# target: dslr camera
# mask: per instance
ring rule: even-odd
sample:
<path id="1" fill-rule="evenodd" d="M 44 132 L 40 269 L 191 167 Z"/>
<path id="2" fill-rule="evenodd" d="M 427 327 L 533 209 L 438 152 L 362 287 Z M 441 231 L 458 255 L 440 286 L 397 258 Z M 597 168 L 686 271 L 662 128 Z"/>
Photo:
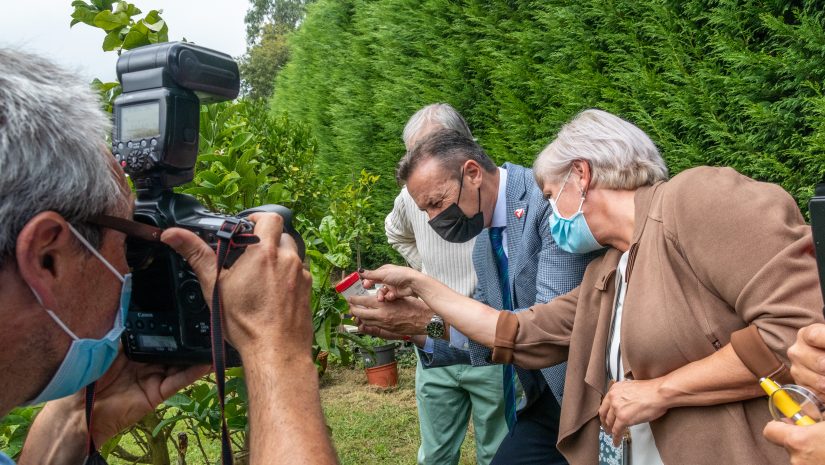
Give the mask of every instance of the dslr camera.
<path id="1" fill-rule="evenodd" d="M 811 226 L 820 282 L 821 290 L 825 299 L 825 176 L 822 180 L 816 187 L 814 194 L 809 203 L 809 209 L 811 220 Z M 823 311 L 825 314 L 825 307 Z"/>
<path id="2" fill-rule="evenodd" d="M 200 105 L 237 98 L 240 83 L 238 65 L 228 55 L 189 43 L 174 42 L 145 46 L 123 53 L 117 61 L 117 73 L 123 92 L 114 102 L 114 123 L 112 150 L 115 159 L 130 177 L 136 189 L 134 220 L 158 228 L 180 227 L 192 231 L 216 249 L 220 227 L 227 221 L 234 222 L 239 231 L 250 233 L 254 225 L 244 218 L 255 212 L 275 212 L 283 217 L 285 231 L 293 236 L 303 259 L 305 244 L 293 228 L 291 210 L 279 205 L 266 205 L 245 211 L 234 217 L 210 212 L 192 196 L 176 193 L 172 189 L 192 180 L 198 151 Z M 127 242 L 127 257 L 133 277 L 132 296 L 122 340 L 127 358 L 141 362 L 188 365 L 210 363 L 212 359 L 210 335 L 210 312 L 195 274 L 182 257 L 162 243 L 130 238 Z M 240 365 L 238 352 L 227 345 L 226 361 L 228 366 Z M 231 264 L 244 249 L 233 249 L 227 264 Z M 257 285 L 277 285 L 271 282 Z"/>

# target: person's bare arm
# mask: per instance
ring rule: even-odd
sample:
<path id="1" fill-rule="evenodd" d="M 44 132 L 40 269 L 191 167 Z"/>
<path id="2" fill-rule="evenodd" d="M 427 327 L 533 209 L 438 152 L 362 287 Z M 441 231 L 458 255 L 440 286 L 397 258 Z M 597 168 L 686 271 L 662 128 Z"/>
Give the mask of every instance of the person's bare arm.
<path id="1" fill-rule="evenodd" d="M 705 358 L 683 366 L 665 376 L 649 380 L 627 380 L 613 384 L 604 399 L 599 410 L 600 419 L 605 429 L 618 441 L 627 427 L 657 419 L 670 409 L 678 407 L 714 405 L 764 396 L 764 392 L 729 344 Z"/>
<path id="2" fill-rule="evenodd" d="M 250 405 L 250 465 L 286 464 L 338 464 L 321 409 L 317 375 L 311 355 L 312 331 L 312 317 L 309 304 L 311 279 L 296 252 L 294 241 L 282 231 L 283 220 L 274 214 L 256 214 L 249 217 L 256 223 L 254 233 L 261 239 L 261 243 L 250 246 L 231 268 L 221 273 L 221 289 L 227 339 L 239 350 L 244 364 Z M 215 275 L 215 254 L 202 240 L 190 232 L 178 229 L 164 233 L 164 240 L 184 256 L 196 272 L 206 295 L 210 297 Z"/>
<path id="3" fill-rule="evenodd" d="M 172 367 L 128 361 L 122 352 L 104 376 L 96 382 L 93 429 L 92 433 L 96 446 L 101 446 L 111 437 L 127 428 L 155 409 L 161 402 L 209 371 L 210 366 Z M 18 465 L 34 464 L 41 465 L 74 465 L 82 462 L 87 452 L 87 430 L 85 422 L 85 389 L 74 395 L 46 403 L 42 411 L 38 414 L 29 431 Z"/>
<path id="4" fill-rule="evenodd" d="M 389 286 L 376 296 L 358 296 L 348 299 L 351 304 L 361 308 L 352 308 L 353 313 L 367 325 L 380 328 L 395 333 L 410 335 L 422 334 L 426 324 L 434 312 L 442 317 L 447 324 L 453 326 L 469 338 L 487 346 L 492 346 L 494 341 L 498 312 L 489 306 L 458 293 L 436 280 L 410 268 L 391 265 L 385 265 L 376 270 L 365 270 L 360 273 L 367 284 L 378 282 Z M 420 300 L 406 296 L 417 296 Z"/>

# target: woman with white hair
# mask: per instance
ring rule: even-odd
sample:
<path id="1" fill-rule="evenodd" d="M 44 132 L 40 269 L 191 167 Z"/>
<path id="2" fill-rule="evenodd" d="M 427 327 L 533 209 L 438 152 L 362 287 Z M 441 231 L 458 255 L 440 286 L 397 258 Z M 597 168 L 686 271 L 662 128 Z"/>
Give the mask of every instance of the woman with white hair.
<path id="1" fill-rule="evenodd" d="M 701 167 L 687 170 L 667 181 L 667 169 L 653 142 L 642 130 L 610 113 L 589 109 L 576 116 L 538 156 L 533 173 L 554 210 L 549 226 L 556 244 L 566 251 L 583 253 L 604 248 L 606 254 L 590 263 L 580 286 L 568 294 L 520 313 L 501 312 L 457 295 L 420 274 L 389 266 L 362 275 L 368 279 L 390 285 L 384 297 L 389 300 L 416 294 L 438 315 L 469 337 L 493 349 L 492 361 L 533 368 L 568 360 L 558 448 L 572 464 L 618 463 L 649 464 L 788 464 L 787 453 L 763 439 L 761 429 L 771 419 L 763 391 L 729 344 L 732 333 L 755 326 L 770 349 L 783 359 L 799 328 L 821 320 L 822 303 L 809 230 L 792 197 L 776 185 L 757 182 L 727 168 Z"/>

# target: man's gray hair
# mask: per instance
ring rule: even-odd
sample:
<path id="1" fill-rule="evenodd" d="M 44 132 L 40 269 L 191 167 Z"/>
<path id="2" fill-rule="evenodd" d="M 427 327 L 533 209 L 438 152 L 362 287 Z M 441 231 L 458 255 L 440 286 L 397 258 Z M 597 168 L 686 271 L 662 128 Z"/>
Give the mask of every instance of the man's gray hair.
<path id="1" fill-rule="evenodd" d="M 411 143 L 420 136 L 419 132 L 426 126 L 433 125 L 438 125 L 437 129 L 448 129 L 456 131 L 468 139 L 473 139 L 472 134 L 466 122 L 459 112 L 450 105 L 446 103 L 434 103 L 426 106 L 416 112 L 408 121 L 403 131 L 402 137 L 405 145 L 409 151 L 413 149 Z"/>
<path id="2" fill-rule="evenodd" d="M 590 165 L 592 176 L 591 187 L 600 187 L 610 189 L 625 189 L 630 190 L 657 182 L 668 178 L 668 169 L 657 148 L 650 138 L 638 127 L 608 112 L 595 109 L 589 109 L 580 113 L 571 121 L 562 127 L 557 136 L 537 157 L 533 166 L 534 174 L 540 186 L 547 182 L 560 183 L 570 170 L 575 160 L 587 161 Z"/>
<path id="3" fill-rule="evenodd" d="M 32 217 L 43 211 L 55 211 L 79 229 L 96 247 L 100 243 L 100 230 L 82 223 L 95 215 L 113 212 L 124 205 L 124 187 L 115 176 L 104 139 L 110 128 L 110 119 L 100 108 L 100 101 L 87 83 L 45 59 L 26 53 L 0 48 L 0 266 L 13 255 L 18 234 Z"/>

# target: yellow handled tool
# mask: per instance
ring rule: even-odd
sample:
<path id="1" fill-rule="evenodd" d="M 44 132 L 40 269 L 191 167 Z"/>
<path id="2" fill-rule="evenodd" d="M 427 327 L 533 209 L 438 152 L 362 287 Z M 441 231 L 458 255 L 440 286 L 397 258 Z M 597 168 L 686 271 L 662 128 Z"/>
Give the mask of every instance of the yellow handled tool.
<path id="1" fill-rule="evenodd" d="M 796 425 L 807 426 L 816 424 L 816 421 L 809 416 L 803 413 L 800 405 L 790 397 L 790 395 L 786 392 L 774 381 L 767 377 L 760 378 L 760 384 L 763 389 L 770 397 L 772 402 L 782 414 L 793 421 Z"/>

